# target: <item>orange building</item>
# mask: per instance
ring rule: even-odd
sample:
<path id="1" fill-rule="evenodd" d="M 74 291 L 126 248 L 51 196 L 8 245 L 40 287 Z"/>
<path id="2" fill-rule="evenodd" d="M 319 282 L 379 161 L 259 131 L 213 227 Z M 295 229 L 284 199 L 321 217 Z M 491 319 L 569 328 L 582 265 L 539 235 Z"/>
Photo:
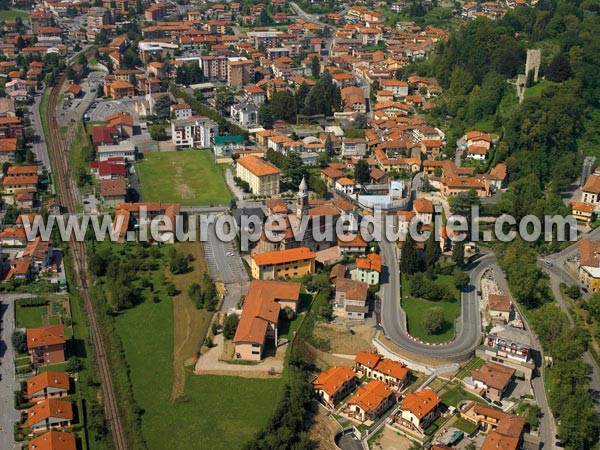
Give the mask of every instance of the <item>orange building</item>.
<path id="1" fill-rule="evenodd" d="M 66 343 L 63 325 L 52 325 L 36 328 L 29 328 L 26 333 L 28 350 L 32 357 L 34 365 L 46 365 L 60 363 L 65 361 L 65 351 Z"/>
<path id="2" fill-rule="evenodd" d="M 252 274 L 253 278 L 263 280 L 282 278 L 297 278 L 305 275 L 314 273 L 316 254 L 305 247 L 299 247 L 278 251 L 268 252 L 254 255 L 252 258 Z"/>

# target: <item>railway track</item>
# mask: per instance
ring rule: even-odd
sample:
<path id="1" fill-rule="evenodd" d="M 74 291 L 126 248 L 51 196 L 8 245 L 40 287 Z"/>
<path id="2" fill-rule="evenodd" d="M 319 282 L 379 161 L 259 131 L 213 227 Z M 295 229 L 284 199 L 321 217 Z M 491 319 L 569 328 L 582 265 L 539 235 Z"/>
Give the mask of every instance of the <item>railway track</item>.
<path id="1" fill-rule="evenodd" d="M 89 324 L 92 342 L 95 347 L 102 388 L 104 396 L 106 417 L 112 435 L 115 450 L 127 450 L 127 442 L 122 425 L 116 398 L 114 391 L 110 369 L 101 332 L 88 289 L 87 264 L 87 256 L 85 243 L 77 241 L 73 234 L 69 242 L 69 246 L 72 252 L 78 283 L 83 297 Z M 54 177 L 61 203 L 69 214 L 75 213 L 81 197 L 78 189 L 71 176 L 67 156 L 67 144 L 71 143 L 73 139 L 62 139 L 59 133 L 57 114 L 58 99 L 61 88 L 66 80 L 66 74 L 62 74 L 60 78 L 50 92 L 47 109 L 50 154 L 54 167 Z"/>

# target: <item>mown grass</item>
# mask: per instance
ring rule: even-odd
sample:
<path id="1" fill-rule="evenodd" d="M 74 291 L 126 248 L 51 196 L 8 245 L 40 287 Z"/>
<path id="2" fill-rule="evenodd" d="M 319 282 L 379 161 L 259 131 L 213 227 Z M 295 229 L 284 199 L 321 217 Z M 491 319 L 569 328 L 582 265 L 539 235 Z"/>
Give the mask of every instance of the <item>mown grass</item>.
<path id="1" fill-rule="evenodd" d="M 460 295 L 454 284 L 454 278 L 450 275 L 438 275 L 434 282 L 442 286 L 453 294 L 454 301 L 431 301 L 420 298 L 413 297 L 410 293 L 410 280 L 404 275 L 402 279 L 402 307 L 406 313 L 408 329 L 409 333 L 414 337 L 419 339 L 424 342 L 437 343 L 448 342 L 454 337 L 454 325 L 455 321 L 460 314 Z M 431 335 L 427 334 L 423 326 L 423 317 L 426 310 L 436 307 L 443 309 L 445 321 L 444 329 L 439 334 Z"/>
<path id="2" fill-rule="evenodd" d="M 18 18 L 24 19 L 28 19 L 30 16 L 30 14 L 26 12 L 22 11 L 10 10 L 1 10 L 0 13 L 0 21 L 11 20 Z"/>

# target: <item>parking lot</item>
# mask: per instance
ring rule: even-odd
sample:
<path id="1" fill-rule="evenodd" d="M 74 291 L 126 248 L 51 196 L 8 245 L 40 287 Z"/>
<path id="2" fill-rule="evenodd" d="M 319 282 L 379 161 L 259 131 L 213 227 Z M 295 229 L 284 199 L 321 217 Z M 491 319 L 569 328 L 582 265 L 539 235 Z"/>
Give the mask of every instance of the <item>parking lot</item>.
<path id="1" fill-rule="evenodd" d="M 90 107 L 87 112 L 88 118 L 89 116 L 91 122 L 102 122 L 106 116 L 122 112 L 129 112 L 133 114 L 136 113 L 130 109 L 127 105 L 120 101 L 116 100 L 95 100 Z"/>

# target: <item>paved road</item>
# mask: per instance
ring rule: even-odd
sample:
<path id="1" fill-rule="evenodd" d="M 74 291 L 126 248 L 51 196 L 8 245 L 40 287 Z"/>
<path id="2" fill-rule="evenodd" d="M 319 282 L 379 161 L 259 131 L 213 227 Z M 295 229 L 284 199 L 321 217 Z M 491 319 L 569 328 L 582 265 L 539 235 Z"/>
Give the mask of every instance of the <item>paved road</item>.
<path id="1" fill-rule="evenodd" d="M 436 358 L 436 357 L 449 359 L 453 357 L 471 354 L 480 341 L 480 319 L 479 304 L 477 296 L 477 286 L 482 275 L 494 259 L 494 255 L 484 255 L 467 268 L 471 282 L 469 287 L 462 293 L 461 314 L 458 320 L 455 340 L 445 345 L 430 345 L 415 341 L 407 332 L 405 314 L 400 304 L 400 282 L 398 260 L 395 244 L 383 240 L 380 244 L 385 265 L 382 287 L 383 291 L 382 308 L 381 312 L 383 328 L 386 336 L 396 345 L 407 352 L 422 356 Z"/>
<path id="2" fill-rule="evenodd" d="M 203 242 L 203 246 L 209 272 L 215 281 L 224 283 L 227 292 L 221 310 L 226 311 L 232 308 L 237 308 L 237 304 L 241 296 L 247 293 L 249 285 L 249 277 L 242 260 L 238 253 L 235 241 L 229 242 L 224 242 L 217 237 L 215 224 L 213 223 L 208 226 L 207 232 L 208 240 Z"/>
<path id="3" fill-rule="evenodd" d="M 42 97 L 41 92 L 44 92 L 39 90 L 40 94 L 39 96 L 37 91 L 31 109 L 33 113 L 33 117 L 31 118 L 32 124 L 31 124 L 34 130 L 34 141 L 31 148 L 37 159 L 41 164 L 42 166 L 47 168 L 50 173 L 51 171 L 51 165 L 42 125 L 40 113 L 40 105 Z"/>
<path id="4" fill-rule="evenodd" d="M 0 449 L 5 450 L 13 449 L 15 444 L 13 434 L 13 422 L 19 419 L 19 414 L 14 409 L 14 391 L 18 389 L 18 384 L 15 379 L 14 370 L 14 362 L 11 341 L 11 337 L 15 327 L 14 308 L 12 304 L 16 299 L 24 297 L 29 297 L 29 295 L 2 295 L 0 298 L 0 363 Z"/>
<path id="5" fill-rule="evenodd" d="M 552 449 L 557 431 L 556 424 L 552 413 L 549 407 L 544 385 L 543 374 L 542 348 L 537 336 L 532 332 L 525 316 L 521 314 L 526 328 L 530 333 L 532 340 L 532 359 L 536 366 L 536 373 L 531 382 L 536 401 L 542 412 L 540 420 L 540 438 L 544 445 L 544 449 Z M 494 260 L 490 265 L 494 273 L 496 282 L 501 292 L 509 293 L 510 291 L 503 272 Z M 519 308 L 518 303 L 515 307 Z"/>
<path id="6" fill-rule="evenodd" d="M 574 278 L 571 273 L 564 269 L 564 264 L 568 259 L 576 257 L 579 251 L 579 243 L 574 243 L 560 252 L 545 257 L 544 260 L 552 262 L 552 266 L 547 265 L 543 260 L 538 263 L 539 267 L 545 271 L 550 275 L 550 285 L 559 308 L 565 312 L 571 325 L 574 326 L 574 322 L 570 303 L 563 298 L 560 288 L 560 283 L 565 283 L 569 285 L 577 284 L 578 280 Z M 597 412 L 600 413 L 600 369 L 594 359 L 590 352 L 585 352 L 582 356 L 590 371 L 590 386 L 595 406 Z M 595 229 L 581 237 L 585 239 L 596 240 L 600 239 L 600 228 Z M 585 293 L 583 297 L 587 297 L 590 293 Z"/>
<path id="7" fill-rule="evenodd" d="M 303 19 L 303 20 L 317 24 L 323 26 L 329 26 L 319 20 L 318 16 L 312 15 L 307 13 L 303 10 L 294 2 L 290 2 L 290 4 L 291 8 L 295 11 L 299 18 Z"/>

